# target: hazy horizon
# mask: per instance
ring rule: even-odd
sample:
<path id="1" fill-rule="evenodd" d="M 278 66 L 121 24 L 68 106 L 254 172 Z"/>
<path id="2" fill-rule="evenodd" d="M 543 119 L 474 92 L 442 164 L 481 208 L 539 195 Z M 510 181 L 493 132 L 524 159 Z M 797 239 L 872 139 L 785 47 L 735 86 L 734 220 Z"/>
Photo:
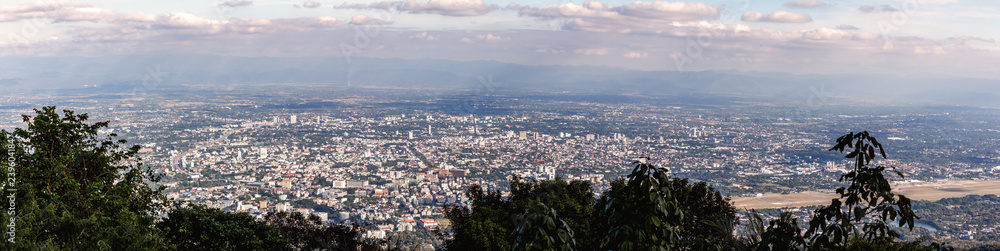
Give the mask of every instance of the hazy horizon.
<path id="1" fill-rule="evenodd" d="M 209 55 L 243 57 L 338 57 L 349 65 L 352 58 L 423 59 L 458 61 L 488 61 L 535 66 L 562 65 L 594 65 L 646 71 L 734 71 L 840 75 L 849 74 L 918 77 L 927 75 L 1000 80 L 1000 58 L 996 27 L 1000 16 L 989 15 L 1000 3 L 950 0 L 916 0 L 897 2 L 835 1 L 802 0 L 790 1 L 717 0 L 686 2 L 640 1 L 517 1 L 511 2 L 475 0 L 385 1 L 239 1 L 191 0 L 156 3 L 134 3 L 114 1 L 60 1 L 7 3 L 0 7 L 0 58 L 41 57 L 60 58 L 159 55 Z M 17 79 L 16 72 L 0 72 L 0 79 Z M 49 70 L 76 72 L 72 67 Z M 133 67 L 112 62 L 114 67 Z"/>

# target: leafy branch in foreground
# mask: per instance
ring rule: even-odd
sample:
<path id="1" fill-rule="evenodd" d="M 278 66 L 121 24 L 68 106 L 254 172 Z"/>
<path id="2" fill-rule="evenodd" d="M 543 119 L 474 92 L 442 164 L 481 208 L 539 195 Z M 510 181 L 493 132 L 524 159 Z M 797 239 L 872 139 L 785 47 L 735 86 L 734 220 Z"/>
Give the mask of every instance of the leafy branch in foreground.
<path id="1" fill-rule="evenodd" d="M 871 166 L 871 161 L 878 156 L 887 157 L 882 145 L 866 131 L 856 134 L 852 132 L 838 138 L 836 145 L 829 149 L 830 151 L 849 152 L 845 157 L 854 159 L 853 169 L 839 178 L 840 182 L 850 182 L 849 186 L 835 189 L 840 198 L 832 200 L 831 204 L 815 210 L 805 235 L 811 237 L 810 246 L 832 248 L 848 246 L 850 238 L 858 234 L 857 224 L 861 225 L 861 240 L 873 243 L 882 243 L 891 242 L 900 236 L 886 223 L 898 220 L 900 227 L 907 226 L 911 231 L 914 226 L 914 220 L 920 218 L 912 211 L 911 202 L 906 196 L 893 193 L 890 183 L 883 174 L 884 169 L 891 168 L 900 178 L 905 176 L 893 166 Z"/>
<path id="2" fill-rule="evenodd" d="M 680 222 L 684 219 L 684 214 L 676 199 L 671 194 L 670 183 L 667 170 L 653 165 L 635 161 L 636 166 L 628 177 L 628 181 L 622 189 L 615 191 L 609 191 L 609 199 L 604 209 L 610 229 L 602 242 L 603 248 L 617 250 L 668 250 L 679 243 Z"/>
<path id="3" fill-rule="evenodd" d="M 99 250 L 122 249 L 164 249 L 166 244 L 153 226 L 154 215 L 165 211 L 169 202 L 163 193 L 164 187 L 152 186 L 161 178 L 140 162 L 138 145 L 127 146 L 127 141 L 112 133 L 105 135 L 100 131 L 109 125 L 108 121 L 88 123 L 88 115 L 65 110 L 60 114 L 53 105 L 40 109 L 34 109 L 35 116 L 21 115 L 26 128 L 16 128 L 12 131 L 0 130 L 0 140 L 7 151 L 0 151 L 0 159 L 16 173 L 6 185 L 17 189 L 15 202 L 17 202 L 16 215 L 8 215 L 17 222 L 3 223 L 17 226 L 17 240 L 0 245 L 6 249 L 24 249 L 29 250 L 48 249 Z"/>
<path id="4" fill-rule="evenodd" d="M 528 211 L 519 218 L 519 226 L 512 232 L 516 239 L 514 250 L 576 250 L 576 242 L 574 238 L 574 233 L 567 223 L 559 218 L 555 210 L 547 206 L 543 203 L 537 202 L 535 206 L 531 207 Z"/>

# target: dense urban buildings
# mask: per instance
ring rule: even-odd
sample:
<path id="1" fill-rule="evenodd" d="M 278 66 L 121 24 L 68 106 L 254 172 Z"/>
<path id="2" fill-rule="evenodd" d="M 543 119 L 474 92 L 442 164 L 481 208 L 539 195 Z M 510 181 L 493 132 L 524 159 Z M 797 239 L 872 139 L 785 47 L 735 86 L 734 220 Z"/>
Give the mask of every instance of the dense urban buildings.
<path id="1" fill-rule="evenodd" d="M 954 179 L 993 179 L 1000 175 L 1000 131 L 997 110 L 955 107 L 849 106 L 834 102 L 805 110 L 795 102 L 731 101 L 695 103 L 619 95 L 520 93 L 475 97 L 476 105 L 469 106 L 470 97 L 463 91 L 422 90 L 418 92 L 370 87 L 287 87 L 281 94 L 263 91 L 274 86 L 257 86 L 223 94 L 211 86 L 184 86 L 138 95 L 110 92 L 106 89 L 84 89 L 27 100 L 8 99 L 3 112 L 11 118 L 28 112 L 33 103 L 51 103 L 91 114 L 97 120 L 111 120 L 110 131 L 142 146 L 143 163 L 165 177 L 159 185 L 167 186 L 168 197 L 259 217 L 269 212 L 294 211 L 316 215 L 328 223 L 361 222 L 377 226 L 376 234 L 435 230 L 443 225 L 443 206 L 468 203 L 463 191 L 474 183 L 490 190 L 505 190 L 511 175 L 540 180 L 558 178 L 590 181 L 601 192 L 612 181 L 631 170 L 630 161 L 646 156 L 655 164 L 670 168 L 672 175 L 705 181 L 732 197 L 759 196 L 764 193 L 792 193 L 831 189 L 849 161 L 828 150 L 834 136 L 850 131 L 869 130 L 884 140 L 891 157 L 882 163 L 894 165 L 907 175 L 895 183 L 926 183 Z"/>

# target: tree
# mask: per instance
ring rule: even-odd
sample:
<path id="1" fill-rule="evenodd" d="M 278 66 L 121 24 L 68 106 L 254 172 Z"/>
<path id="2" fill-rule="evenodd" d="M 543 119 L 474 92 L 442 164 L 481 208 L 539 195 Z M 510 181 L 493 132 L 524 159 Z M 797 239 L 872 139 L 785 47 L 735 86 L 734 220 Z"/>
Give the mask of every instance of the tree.
<path id="1" fill-rule="evenodd" d="M 478 185 L 473 185 L 465 192 L 471 201 L 470 207 L 449 207 L 445 212 L 446 217 L 451 221 L 450 236 L 442 236 L 445 248 L 449 250 L 510 250 L 512 245 L 507 234 L 511 231 L 513 223 L 510 217 L 512 212 L 510 208 L 510 201 L 504 200 L 498 191 L 486 192 Z"/>
<path id="2" fill-rule="evenodd" d="M 311 215 L 307 218 L 299 212 L 277 212 L 265 216 L 265 222 L 276 229 L 289 243 L 295 250 L 359 250 L 384 250 L 389 249 L 387 240 L 375 240 L 366 238 L 362 235 L 366 230 L 362 227 L 355 224 L 349 225 L 336 225 L 324 226 L 317 215 Z"/>
<path id="3" fill-rule="evenodd" d="M 691 248 L 696 250 L 719 249 L 735 249 L 741 245 L 739 239 L 733 238 L 732 234 L 739 220 L 735 215 L 736 211 L 729 199 L 704 182 L 691 183 L 688 179 L 682 179 L 668 176 L 666 184 L 670 197 L 665 200 L 676 200 L 679 208 L 685 217 L 678 222 L 678 242 L 673 246 Z M 607 221 L 607 216 L 604 212 L 611 195 L 621 194 L 626 184 L 624 179 L 618 179 L 610 182 L 610 189 L 601 195 L 596 203 L 592 225 L 592 232 L 598 234 L 589 238 L 603 239 L 611 227 Z"/>
<path id="4" fill-rule="evenodd" d="M 899 234 L 891 229 L 886 222 L 899 221 L 898 227 L 907 226 L 911 231 L 914 226 L 914 220 L 919 219 L 913 211 L 910 200 L 904 196 L 893 193 L 891 186 L 883 173 L 889 167 L 900 177 L 905 177 L 892 166 L 871 166 L 871 161 L 878 156 L 887 157 L 882 145 L 866 131 L 856 134 L 852 132 L 838 138 L 830 151 L 850 152 L 844 157 L 854 159 L 853 169 L 839 178 L 840 182 L 849 182 L 849 186 L 836 189 L 839 198 L 832 199 L 831 205 L 821 207 L 813 211 L 808 230 L 803 234 L 794 219 L 787 213 L 783 213 L 781 218 L 771 221 L 767 230 L 762 233 L 760 238 L 750 238 L 760 241 L 751 246 L 755 250 L 935 250 L 948 249 L 937 243 L 923 244 L 921 240 L 909 242 L 898 241 Z"/>
<path id="5" fill-rule="evenodd" d="M 680 222 L 680 228 L 679 236 L 681 241 L 697 250 L 718 249 L 733 249 L 736 244 L 731 242 L 732 228 L 737 224 L 736 210 L 728 198 L 704 182 L 690 183 L 688 179 L 670 177 L 668 186 L 670 193 L 677 202 L 683 213 L 684 217 Z"/>
<path id="6" fill-rule="evenodd" d="M 636 166 L 628 177 L 628 181 L 618 189 L 609 190 L 603 214 L 606 218 L 609 228 L 601 244 L 602 249 L 625 250 L 670 250 L 679 244 L 681 223 L 685 216 L 677 201 L 671 193 L 671 184 L 666 170 L 653 165 L 635 161 Z"/>
<path id="7" fill-rule="evenodd" d="M 209 208 L 203 205 L 189 205 L 175 207 L 164 220 L 156 224 L 157 228 L 161 229 L 164 236 L 175 249 L 182 250 L 292 250 L 291 246 L 274 227 L 268 225 L 264 222 L 258 222 L 249 215 L 240 213 L 229 213 L 213 208 Z"/>
<path id="8" fill-rule="evenodd" d="M 891 186 L 882 173 L 888 167 L 868 165 L 879 155 L 888 158 L 881 144 L 866 131 L 857 134 L 849 133 L 838 138 L 836 145 L 828 150 L 844 153 L 846 148 L 851 150 L 844 158 L 854 158 L 853 169 L 840 177 L 839 181 L 849 183 L 849 187 L 840 187 L 836 191 L 841 197 L 833 200 L 830 205 L 815 210 L 805 235 L 810 237 L 811 247 L 842 248 L 846 246 L 853 235 L 865 241 L 873 243 L 884 243 L 891 242 L 900 236 L 886 224 L 897 219 L 900 227 L 907 226 L 911 231 L 914 226 L 914 220 L 919 219 L 912 210 L 911 203 L 906 196 L 893 193 Z M 894 166 L 890 166 L 899 177 L 905 177 Z M 856 234 L 856 224 L 862 225 L 860 236 Z"/>
<path id="9" fill-rule="evenodd" d="M 514 250 L 561 250 L 565 251 L 576 250 L 576 244 L 573 231 L 565 221 L 561 220 L 555 210 L 550 208 L 543 203 L 539 202 L 520 217 L 518 226 L 513 232 L 515 239 L 515 243 Z"/>
<path id="10" fill-rule="evenodd" d="M 52 105 L 39 110 L 34 108 L 35 116 L 22 115 L 22 119 L 27 125 L 27 129 L 17 128 L 10 132 L 2 129 L 0 136 L 5 151 L 0 151 L 8 177 L 3 189 L 16 189 L 12 203 L 16 203 L 15 213 L 3 219 L 14 218 L 15 222 L 3 222 L 16 225 L 16 242 L 1 244 L 12 249 L 62 249 L 85 250 L 135 249 L 160 249 L 166 245 L 153 226 L 153 215 L 165 209 L 168 202 L 162 193 L 163 187 L 155 188 L 150 186 L 161 178 L 142 165 L 138 156 L 139 145 L 127 147 L 124 139 L 115 140 L 116 134 L 103 135 L 98 131 L 108 126 L 108 121 L 87 124 L 88 114 L 76 114 L 70 110 L 63 110 L 62 117 Z"/>
<path id="11" fill-rule="evenodd" d="M 548 208 L 552 209 L 569 228 L 574 230 L 574 240 L 580 248 L 594 248 L 598 243 L 587 238 L 589 233 L 594 200 L 592 188 L 588 182 L 580 181 L 567 181 L 560 178 L 543 181 L 526 181 L 514 175 L 510 182 L 511 194 L 506 199 L 497 191 L 484 191 L 479 185 L 474 185 L 467 190 L 466 194 L 471 200 L 470 207 L 451 207 L 446 210 L 446 216 L 451 221 L 450 236 L 444 236 L 445 247 L 450 250 L 511 250 L 516 243 L 516 235 L 511 233 L 518 227 L 519 219 L 539 203 L 544 203 Z"/>

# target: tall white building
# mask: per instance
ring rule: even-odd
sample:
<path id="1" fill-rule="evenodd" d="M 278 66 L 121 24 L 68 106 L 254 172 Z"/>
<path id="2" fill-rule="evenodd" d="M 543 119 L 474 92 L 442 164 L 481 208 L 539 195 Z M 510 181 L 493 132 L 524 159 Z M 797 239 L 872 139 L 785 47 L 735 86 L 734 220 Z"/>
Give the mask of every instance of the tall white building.
<path id="1" fill-rule="evenodd" d="M 297 116 L 295 115 L 291 115 L 290 118 L 290 123 L 294 124 L 297 123 Z"/>
<path id="2" fill-rule="evenodd" d="M 262 147 L 259 149 L 260 153 L 260 158 L 263 159 L 267 158 L 268 155 L 267 150 L 267 149 Z"/>

